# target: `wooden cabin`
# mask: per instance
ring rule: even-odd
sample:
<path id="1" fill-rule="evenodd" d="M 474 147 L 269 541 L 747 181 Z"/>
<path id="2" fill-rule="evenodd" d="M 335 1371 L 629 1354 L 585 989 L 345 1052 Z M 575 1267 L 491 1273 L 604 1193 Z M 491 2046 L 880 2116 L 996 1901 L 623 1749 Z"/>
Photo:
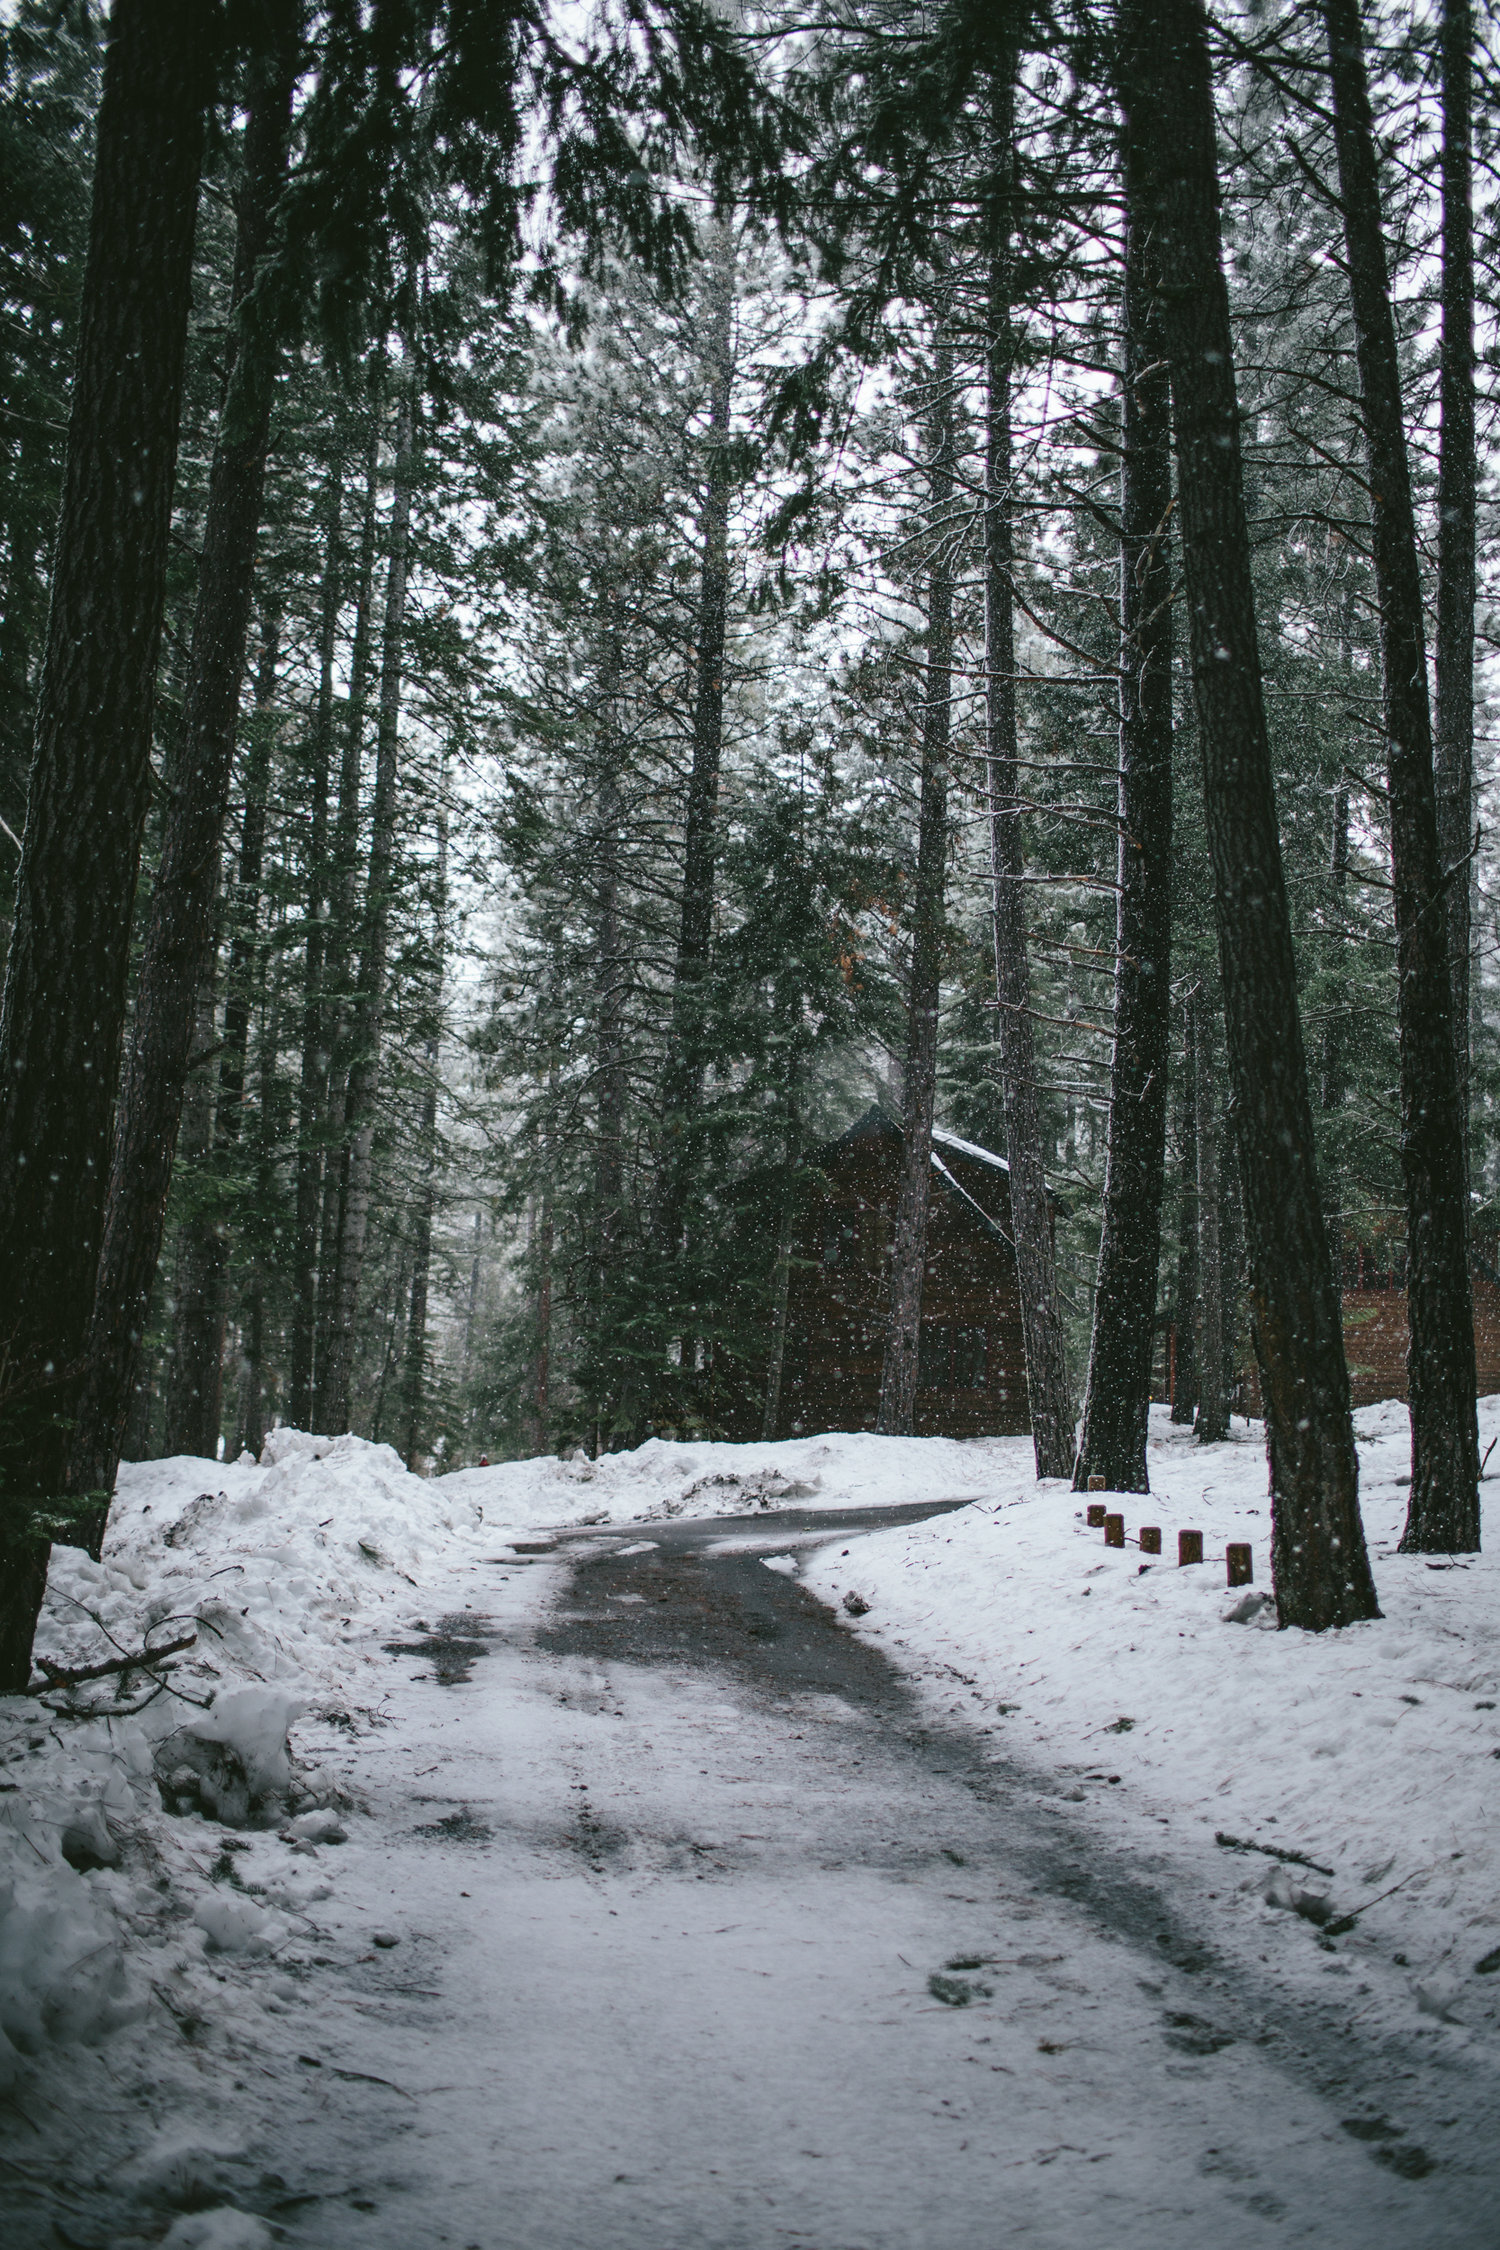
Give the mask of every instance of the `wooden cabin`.
<path id="1" fill-rule="evenodd" d="M 1353 1403 L 1357 1408 L 1387 1399 L 1406 1400 L 1408 1324 L 1404 1243 L 1378 1241 L 1346 1251 L 1343 1263 L 1343 1324 Z M 1478 1396 L 1500 1393 L 1500 1275 L 1491 1259 L 1474 1250 L 1471 1257 Z"/>
<path id="2" fill-rule="evenodd" d="M 848 1130 L 813 1153 L 793 1244 L 778 1436 L 875 1428 L 888 1310 L 889 1261 L 903 1142 L 900 1126 L 874 1106 Z M 1028 1433 L 1030 1427 L 1017 1272 L 1011 1234 L 1008 1167 L 1002 1158 L 945 1132 L 935 1130 L 914 1431 L 919 1435 L 967 1436 Z"/>
<path id="3" fill-rule="evenodd" d="M 1372 1230 L 1370 1240 L 1344 1248 L 1341 1273 L 1342 1323 L 1352 1402 L 1356 1408 L 1407 1398 L 1408 1322 L 1404 1239 L 1393 1222 L 1387 1230 Z M 1500 1271 L 1495 1262 L 1493 1240 L 1486 1239 L 1483 1249 L 1471 1247 L 1470 1273 L 1473 1293 L 1477 1394 L 1482 1397 L 1500 1393 Z M 1245 1360 L 1230 1391 L 1232 1411 L 1258 1417 L 1263 1413 L 1258 1372 L 1247 1344 Z M 1175 1376 L 1175 1329 L 1168 1323 L 1152 1396 L 1171 1403 Z"/>

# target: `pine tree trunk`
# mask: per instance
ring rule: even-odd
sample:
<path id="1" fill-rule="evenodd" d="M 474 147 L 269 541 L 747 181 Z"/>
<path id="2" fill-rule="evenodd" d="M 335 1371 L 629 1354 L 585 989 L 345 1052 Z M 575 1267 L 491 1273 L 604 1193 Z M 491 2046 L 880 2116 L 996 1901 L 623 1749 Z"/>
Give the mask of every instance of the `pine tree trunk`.
<path id="1" fill-rule="evenodd" d="M 333 835 L 331 909 L 324 953 L 325 1012 L 322 1027 L 330 1060 L 321 1154 L 322 1196 L 319 1215 L 314 1354 L 314 1408 L 308 1422 L 327 1429 L 324 1395 L 331 1363 L 337 1306 L 336 1282 L 348 1173 L 349 1149 L 345 1131 L 354 994 L 349 990 L 356 923 L 360 806 L 366 711 L 373 658 L 376 548 L 382 410 L 382 368 L 378 358 L 371 371 L 368 405 L 370 419 L 364 482 L 365 494 L 337 813 Z"/>
<path id="2" fill-rule="evenodd" d="M 342 1203 L 327 1376 L 320 1386 L 320 1418 L 327 1433 L 339 1434 L 349 1427 L 355 1324 L 368 1230 L 375 1118 L 388 973 L 389 926 L 395 855 L 401 704 L 412 490 L 415 468 L 415 376 L 409 367 L 401 399 L 384 615 L 376 763 L 364 937 L 351 1024 L 356 1047 L 350 1070 L 344 1120 L 348 1157 L 347 1185 Z"/>
<path id="3" fill-rule="evenodd" d="M 1323 1031 L 1319 1099 L 1321 1111 L 1330 1115 L 1342 1109 L 1348 1097 L 1348 987 L 1341 968 L 1331 982 Z M 1335 944 L 1342 950 L 1349 864 L 1349 798 L 1347 790 L 1340 787 L 1335 797 L 1329 876 L 1335 920 Z M 1342 1180 L 1336 1160 L 1325 1165 L 1325 1213 L 1331 1261 L 1336 1282 L 1342 1286 L 1343 1246 Z"/>
<path id="4" fill-rule="evenodd" d="M 219 1140 L 237 1148 L 244 1138 L 244 1108 L 251 1015 L 261 955 L 260 920 L 267 814 L 278 685 L 280 620 L 272 616 L 266 622 L 255 693 L 255 720 L 244 768 L 244 800 L 232 910 L 233 925 L 228 962 L 216 1133 Z"/>
<path id="5" fill-rule="evenodd" d="M 269 338 L 247 328 L 233 349 L 211 471 L 181 733 L 169 765 L 167 814 L 135 997 L 133 1033 L 111 1155 L 107 1210 L 73 1469 L 77 1489 L 112 1490 L 152 1280 L 159 1255 L 201 987 L 209 969 L 215 898 L 243 674 L 278 355 Z M 296 0 L 276 0 L 274 42 L 253 70 L 231 302 L 240 320 L 272 242 L 273 217 L 287 176 L 293 82 L 300 54 Z M 207 1256 L 192 1260 L 196 1283 L 213 1292 Z M 206 1360 L 199 1389 L 205 1416 L 211 1404 Z M 207 1350 L 207 1328 L 199 1321 L 196 1347 Z"/>
<path id="6" fill-rule="evenodd" d="M 70 1447 L 67 1429 L 83 1369 L 100 1247 L 125 1014 L 133 895 L 149 794 L 153 704 L 181 402 L 199 166 L 218 59 L 219 17 L 196 0 L 115 0 L 98 118 L 90 232 L 26 819 L 0 1019 L 0 1458 L 0 1693 L 24 1688 L 48 1557 L 33 1504 L 63 1493 Z"/>
<path id="7" fill-rule="evenodd" d="M 412 1473 L 420 1473 L 427 1406 L 426 1390 L 428 1300 L 437 1173 L 437 1097 L 440 1042 L 435 1026 L 424 1047 L 427 1079 L 424 1089 L 419 1141 L 421 1176 L 417 1189 L 412 1242 L 412 1278 L 407 1333 L 405 1458 Z M 448 861 L 447 758 L 442 759 L 439 772 L 438 848 L 435 874 L 434 1011 L 441 1012 L 445 958 L 447 865 Z"/>
<path id="8" fill-rule="evenodd" d="M 403 1315 L 408 1302 L 410 1267 L 407 1247 L 403 1244 L 393 1276 L 378 1287 L 374 1302 L 369 1311 L 370 1325 L 375 1331 L 384 1330 L 384 1343 L 371 1407 L 370 1432 L 372 1443 L 387 1443 L 387 1404 L 396 1392 L 400 1411 L 399 1393 L 396 1372 L 404 1357 L 402 1345 Z"/>
<path id="9" fill-rule="evenodd" d="M 772 1323 L 763 1406 L 761 1437 L 766 1443 L 775 1440 L 780 1419 L 788 1320 L 791 1266 L 801 1185 L 802 1120 L 795 1059 L 788 1062 L 787 1115 L 783 1157 L 784 1173 L 772 1283 Z"/>
<path id="10" fill-rule="evenodd" d="M 406 1338 L 404 1458 L 412 1474 L 425 1473 L 424 1442 L 427 1411 L 426 1381 L 428 1352 L 427 1325 L 435 1193 L 434 1177 L 429 1167 L 418 1191 L 413 1223 L 411 1255 L 412 1269 Z M 427 1145 L 435 1138 L 436 1112 L 436 1089 L 433 1083 L 424 1096 L 421 1131 Z"/>
<path id="11" fill-rule="evenodd" d="M 594 997 L 596 1024 L 594 1064 L 593 1258 L 594 1332 L 589 1350 L 593 1411 L 592 1448 L 595 1458 L 633 1411 L 634 1378 L 622 1351 L 618 1301 L 625 1187 L 624 1144 L 627 1091 L 625 1033 L 627 973 L 620 926 L 621 832 L 623 820 L 619 771 L 621 753 L 616 706 L 622 658 L 617 618 L 610 616 L 604 628 L 597 729 L 599 763 L 593 873 L 595 929 Z"/>
<path id="12" fill-rule="evenodd" d="M 258 724 L 253 733 L 245 770 L 245 796 L 236 881 L 229 911 L 233 927 L 227 971 L 216 1112 L 206 1082 L 203 1097 L 209 1105 L 209 1140 L 196 1151 L 204 1165 L 204 1203 L 185 1223 L 178 1261 L 191 1286 L 179 1292 L 172 1354 L 177 1403 L 171 1451 L 216 1458 L 221 1434 L 223 1366 L 228 1307 L 229 1223 L 241 1139 L 253 978 L 259 955 L 258 924 L 271 748 L 270 710 L 275 694 L 279 626 L 268 625 L 256 689 Z M 200 1047 L 207 1043 L 201 1023 L 197 1036 Z"/>
<path id="13" fill-rule="evenodd" d="M 1198 1243 L 1198 1286 L 1197 1361 L 1199 1394 L 1196 1433 L 1199 1443 L 1221 1442 L 1228 1434 L 1223 1307 L 1223 1267 L 1221 1241 L 1221 1197 L 1216 1089 L 1217 1076 L 1212 1007 L 1201 987 L 1191 995 L 1188 1005 L 1195 1059 Z"/>
<path id="14" fill-rule="evenodd" d="M 277 1075 L 277 1061 L 280 1054 L 285 952 L 273 939 L 260 947 L 261 981 L 274 963 L 258 1039 L 255 1206 L 260 1215 L 276 1209 L 281 1195 L 280 1161 L 290 1130 L 289 1088 L 283 1090 Z M 266 1353 L 267 1258 L 262 1221 L 245 1302 L 246 1346 L 242 1377 L 237 1450 L 260 1452 L 270 1411 Z"/>
<path id="15" fill-rule="evenodd" d="M 218 1107 L 215 1124 L 215 1164 L 225 1202 L 215 1224 L 215 1330 L 211 1347 L 215 1366 L 223 1364 L 229 1301 L 229 1217 L 235 1203 L 245 1204 L 245 1190 L 238 1177 L 244 1165 L 246 1081 L 253 1002 L 264 981 L 267 954 L 260 927 L 268 798 L 274 741 L 281 620 L 274 615 L 266 619 L 256 686 L 256 719 L 245 764 L 244 803 L 233 906 L 234 926 L 227 971 L 223 1054 L 220 1062 Z M 258 1398 L 264 1289 L 259 1242 L 251 1248 L 251 1270 L 247 1286 L 247 1314 L 255 1334 L 255 1381 Z M 241 1433 L 245 1418 L 244 1380 L 235 1407 L 235 1433 Z M 255 1220 L 245 1232 L 260 1234 Z"/>
<path id="16" fill-rule="evenodd" d="M 1273 1571 L 1280 1622 L 1318 1630 L 1379 1614 L 1358 1507 L 1358 1474 L 1339 1309 L 1323 1219 L 1260 668 L 1227 287 L 1223 271 L 1214 111 L 1205 18 L 1199 0 L 1123 0 L 1118 44 L 1125 115 L 1126 191 L 1132 224 L 1154 230 L 1159 245 L 1162 321 L 1171 374 L 1181 533 L 1236 1130 L 1245 1208 L 1254 1325 L 1261 1359 L 1273 1499 Z"/>
<path id="17" fill-rule="evenodd" d="M 1452 991 L 1455 1062 L 1467 1164 L 1470 1123 L 1471 850 L 1475 841 L 1473 764 L 1476 567 L 1476 457 L 1471 85 L 1473 28 L 1470 0 L 1443 0 L 1441 46 L 1443 127 L 1442 182 L 1442 311 L 1435 657 L 1436 712 L 1434 745 L 1439 851 L 1448 888 L 1448 955 Z"/>
<path id="18" fill-rule="evenodd" d="M 941 975 L 945 935 L 945 884 L 948 843 L 947 799 L 951 732 L 954 580 L 951 523 L 955 473 L 952 347 L 940 342 L 933 364 L 932 463 L 929 473 L 930 540 L 925 691 L 922 714 L 918 849 L 913 897 L 906 1054 L 903 1076 L 903 1137 L 890 1269 L 888 1318 L 876 1427 L 883 1435 L 912 1433 L 919 1377 L 921 1316 L 931 1181 Z"/>
<path id="19" fill-rule="evenodd" d="M 537 1293 L 536 1348 L 533 1381 L 533 1404 L 536 1453 L 545 1450 L 549 1442 L 551 1381 L 553 1268 L 555 1221 L 553 1188 L 550 1173 L 544 1183 L 538 1222 L 536 1250 Z"/>
<path id="20" fill-rule="evenodd" d="M 1196 1073 L 1191 1027 L 1184 1010 L 1183 1064 L 1179 1098 L 1177 1141 L 1179 1190 L 1178 1257 L 1174 1288 L 1174 1359 L 1170 1419 L 1175 1426 L 1192 1426 L 1198 1402 L 1198 1372 L 1196 1334 L 1196 1310 L 1198 1295 L 1198 1194 Z"/>
<path id="21" fill-rule="evenodd" d="M 1051 1204 L 1046 1181 L 1032 1019 L 1028 937 L 1024 901 L 1022 811 L 1019 788 L 1013 597 L 1012 446 L 1010 400 L 1014 352 L 1011 299 L 1011 254 L 1008 225 L 1005 240 L 990 266 L 984 531 L 987 765 L 1000 1074 L 1006 1130 L 1010 1194 L 1036 1474 L 1040 1477 L 1071 1477 L 1075 1461 L 1074 1424 L 1063 1330 L 1058 1308 Z M 1013 176 L 1013 85 L 996 80 L 996 141 Z"/>
<path id="22" fill-rule="evenodd" d="M 1096 1474 L 1110 1491 L 1149 1491 L 1147 1432 L 1154 1346 L 1166 1136 L 1170 981 L 1173 720 L 1171 578 L 1167 523 L 1171 504 L 1170 399 L 1146 247 L 1133 228 L 1127 232 L 1122 430 L 1120 776 L 1115 1007 L 1108 1148 L 1088 1383 L 1074 1484 L 1081 1491 Z"/>
<path id="23" fill-rule="evenodd" d="M 466 1372 L 472 1363 L 477 1322 L 481 1261 L 482 1212 L 476 1208 L 473 1226 L 473 1249 L 471 1258 L 468 1296 L 465 1314 L 463 1353 L 463 1364 Z"/>
<path id="24" fill-rule="evenodd" d="M 1398 354 L 1388 283 L 1373 125 L 1357 0 L 1325 0 L 1342 212 L 1372 498 L 1374 562 L 1380 621 L 1397 950 L 1397 1008 L 1401 1071 L 1401 1154 L 1407 1218 L 1408 1389 L 1412 1431 L 1412 1489 L 1402 1551 L 1469 1552 L 1480 1546 L 1475 1357 L 1463 1121 L 1455 1053 L 1465 1027 L 1455 1026 L 1449 954 L 1452 897 L 1464 878 L 1445 887 L 1440 859 L 1421 584 L 1407 457 Z M 1460 607 L 1450 572 L 1450 600 Z"/>
<path id="25" fill-rule="evenodd" d="M 265 1412 L 263 1377 L 265 1292 L 258 1272 L 246 1294 L 241 1349 L 241 1369 L 236 1421 L 235 1455 L 248 1451 L 258 1455 L 264 1442 Z"/>
<path id="26" fill-rule="evenodd" d="M 172 1322 L 163 1444 L 166 1454 L 216 1457 L 221 1394 L 220 1355 L 210 1350 L 210 1338 L 217 1340 L 214 1235 L 210 1220 L 194 1211 L 179 1228 L 172 1293 Z M 214 976 L 211 972 L 201 982 L 195 1018 L 194 1050 L 203 1060 L 187 1074 L 181 1138 L 181 1155 L 203 1192 L 213 1137 L 215 1095 L 210 1059 L 219 1042 Z M 103 1519 L 97 1531 L 102 1540 Z"/>
<path id="27" fill-rule="evenodd" d="M 696 635 L 696 673 L 691 766 L 686 803 L 681 909 L 674 977 L 672 1022 L 662 1082 L 663 1142 L 658 1234 L 664 1256 L 671 1261 L 680 1257 L 694 1168 L 697 1121 L 707 1060 L 708 1005 L 719 816 L 718 798 L 724 710 L 728 599 L 728 527 L 731 487 L 728 441 L 733 369 L 734 245 L 730 226 L 720 223 L 712 259 L 705 310 L 709 416 L 704 503 L 701 524 L 702 559 Z"/>
<path id="28" fill-rule="evenodd" d="M 288 1417 L 294 1428 L 310 1428 L 313 1418 L 318 1268 L 318 1232 L 324 1160 L 323 1138 L 331 1060 L 329 1010 L 323 987 L 327 936 L 329 791 L 333 732 L 334 671 L 341 593 L 343 462 L 339 455 L 330 471 L 326 499 L 327 526 L 319 624 L 319 682 L 312 740 L 303 1007 L 295 1181 L 295 1228 Z"/>

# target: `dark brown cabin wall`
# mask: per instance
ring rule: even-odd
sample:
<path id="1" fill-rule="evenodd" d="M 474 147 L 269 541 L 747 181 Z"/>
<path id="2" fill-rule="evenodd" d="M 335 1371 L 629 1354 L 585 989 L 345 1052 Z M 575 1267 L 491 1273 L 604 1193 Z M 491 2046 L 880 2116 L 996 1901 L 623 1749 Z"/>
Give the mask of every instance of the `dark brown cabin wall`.
<path id="1" fill-rule="evenodd" d="M 825 1191 L 805 1205 L 797 1225 L 788 1293 L 786 1357 L 777 1435 L 787 1436 L 827 1429 L 873 1429 L 878 1410 L 886 1322 L 885 1263 L 897 1190 L 899 1144 L 893 1138 L 825 1152 Z M 992 1236 L 967 1194 L 1008 1239 L 1010 1224 L 1008 1181 L 1002 1168 L 939 1146 L 940 1161 L 959 1186 L 935 1171 L 923 1295 L 923 1325 L 985 1330 L 987 1379 L 982 1387 L 927 1386 L 918 1389 L 914 1432 L 958 1436 L 1026 1434 L 1030 1426 L 1018 1284 L 1010 1241 Z M 848 1249 L 835 1266 L 824 1264 L 829 1223 L 848 1225 Z"/>
<path id="2" fill-rule="evenodd" d="M 1343 1299 L 1345 1342 L 1354 1407 L 1363 1407 L 1388 1399 L 1406 1400 L 1408 1393 L 1407 1356 L 1409 1325 L 1405 1290 L 1388 1288 L 1345 1291 Z M 1472 1275 L 1477 1392 L 1480 1398 L 1500 1393 L 1500 1289 L 1479 1271 Z"/>
<path id="3" fill-rule="evenodd" d="M 1342 1299 L 1344 1337 L 1353 1406 L 1360 1409 L 1390 1399 L 1406 1402 L 1408 1385 L 1406 1358 L 1409 1328 L 1405 1291 L 1399 1288 L 1345 1289 Z M 1500 1288 L 1478 1269 L 1472 1276 L 1478 1397 L 1500 1394 Z M 1242 1372 L 1241 1387 L 1234 1401 L 1234 1413 L 1262 1414 L 1257 1375 L 1252 1363 Z"/>

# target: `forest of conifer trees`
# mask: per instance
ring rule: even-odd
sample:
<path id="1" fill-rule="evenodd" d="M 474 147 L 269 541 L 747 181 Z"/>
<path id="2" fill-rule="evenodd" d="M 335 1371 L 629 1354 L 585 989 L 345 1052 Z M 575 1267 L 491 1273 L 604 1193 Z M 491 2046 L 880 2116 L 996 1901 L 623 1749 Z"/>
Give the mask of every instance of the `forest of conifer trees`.
<path id="1" fill-rule="evenodd" d="M 1319 1627 L 1371 1615 L 1339 1288 L 1368 1269 L 1405 1292 L 1414 1454 L 1408 1545 L 1443 1553 L 1479 1544 L 1473 1285 L 1500 1257 L 1500 869 L 1490 831 L 1496 72 L 1488 14 L 1464 0 L 1260 0 L 722 6 L 643 0 L 553 12 L 540 0 L 14 0 L 0 24 L 0 816 L 7 965 L 0 1043 L 0 1685 L 24 1684 L 49 1537 L 99 1540 L 119 1459 L 256 1452 L 273 1423 L 388 1441 L 413 1468 L 776 1426 L 791 1224 L 811 1151 L 876 1101 L 904 1128 L 879 1428 L 911 1429 L 933 1122 L 1007 1156 L 1038 1474 L 1144 1491 L 1148 1398 L 1219 1437 L 1231 1412 L 1267 1417 L 1281 1621 Z"/>

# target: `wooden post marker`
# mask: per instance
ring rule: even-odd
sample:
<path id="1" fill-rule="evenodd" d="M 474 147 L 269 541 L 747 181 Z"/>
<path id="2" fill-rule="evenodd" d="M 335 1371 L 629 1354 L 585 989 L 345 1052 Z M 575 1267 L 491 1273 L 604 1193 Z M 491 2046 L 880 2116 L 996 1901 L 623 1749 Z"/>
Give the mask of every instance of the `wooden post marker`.
<path id="1" fill-rule="evenodd" d="M 1124 1520 L 1123 1514 L 1115 1513 L 1107 1513 L 1104 1517 L 1104 1530 L 1106 1547 L 1123 1548 L 1125 1543 Z"/>
<path id="2" fill-rule="evenodd" d="M 1104 1502 L 1090 1502 L 1087 1507 L 1087 1525 L 1092 1528 L 1101 1528 L 1106 1522 L 1106 1510 Z"/>
<path id="3" fill-rule="evenodd" d="M 1160 1555 L 1162 1542 L 1161 1528 L 1152 1526 L 1144 1526 L 1139 1529 L 1138 1542 L 1140 1551 L 1144 1554 Z"/>
<path id="4" fill-rule="evenodd" d="M 1252 1584 L 1253 1578 L 1252 1547 L 1247 1543 L 1229 1543 L 1226 1550 L 1228 1586 L 1232 1588 Z"/>
<path id="5" fill-rule="evenodd" d="M 1203 1533 L 1199 1530 L 1180 1530 L 1178 1536 L 1178 1566 L 1203 1563 Z"/>

